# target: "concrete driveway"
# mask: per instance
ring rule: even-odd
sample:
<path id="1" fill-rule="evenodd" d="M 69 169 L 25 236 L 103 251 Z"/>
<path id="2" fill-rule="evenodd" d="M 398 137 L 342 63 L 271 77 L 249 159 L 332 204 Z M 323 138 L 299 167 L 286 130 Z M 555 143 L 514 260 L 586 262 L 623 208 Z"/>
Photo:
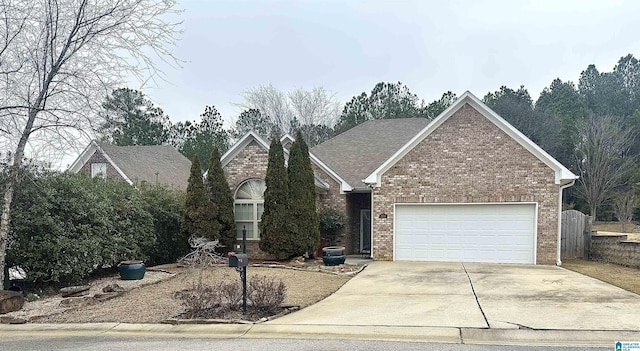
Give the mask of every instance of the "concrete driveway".
<path id="1" fill-rule="evenodd" d="M 372 262 L 365 270 L 348 282 L 333 295 L 316 304 L 268 323 L 290 325 L 433 327 L 482 328 L 577 330 L 640 330 L 640 296 L 583 275 L 554 266 L 511 265 L 464 263 Z"/>

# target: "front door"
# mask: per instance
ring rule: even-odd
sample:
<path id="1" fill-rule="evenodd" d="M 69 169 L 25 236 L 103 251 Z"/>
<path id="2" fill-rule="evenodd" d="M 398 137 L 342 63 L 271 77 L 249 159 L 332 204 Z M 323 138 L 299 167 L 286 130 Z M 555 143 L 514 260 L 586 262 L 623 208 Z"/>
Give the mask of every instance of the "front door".
<path id="1" fill-rule="evenodd" d="M 360 212 L 360 253 L 371 253 L 371 209 L 362 209 Z"/>

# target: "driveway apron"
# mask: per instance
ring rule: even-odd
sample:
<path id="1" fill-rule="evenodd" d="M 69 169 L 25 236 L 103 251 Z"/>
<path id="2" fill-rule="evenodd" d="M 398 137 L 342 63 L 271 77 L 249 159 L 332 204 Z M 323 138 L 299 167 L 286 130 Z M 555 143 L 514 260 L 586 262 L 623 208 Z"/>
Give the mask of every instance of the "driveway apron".
<path id="1" fill-rule="evenodd" d="M 440 263 L 390 262 L 376 261 L 371 264 L 332 295 L 316 304 L 268 323 L 273 324 L 371 326 L 467 327 L 484 328 L 488 326 L 478 305 L 468 278 L 461 263 Z"/>
<path id="2" fill-rule="evenodd" d="M 555 266 L 509 265 L 464 263 L 473 283 L 474 289 L 491 328 L 519 328 L 569 330 L 640 330 L 640 296 L 593 278 Z"/>
<path id="3" fill-rule="evenodd" d="M 348 282 L 334 294 L 316 304 L 299 311 L 266 323 L 272 325 L 380 326 L 403 327 L 445 327 L 507 329 L 591 330 L 640 331 L 640 296 L 592 278 L 556 266 L 461 263 L 390 262 L 376 261 L 369 264 L 367 268 Z"/>

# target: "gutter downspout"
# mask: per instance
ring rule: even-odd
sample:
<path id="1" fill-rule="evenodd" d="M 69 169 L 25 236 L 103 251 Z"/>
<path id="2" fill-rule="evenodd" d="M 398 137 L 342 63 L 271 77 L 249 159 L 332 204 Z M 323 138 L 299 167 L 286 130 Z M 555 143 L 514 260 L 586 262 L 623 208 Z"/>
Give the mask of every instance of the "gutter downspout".
<path id="1" fill-rule="evenodd" d="M 558 206 L 559 211 L 558 220 L 558 236 L 557 257 L 556 266 L 562 266 L 561 255 L 561 229 L 562 217 L 561 219 L 562 213 L 562 206 L 563 190 L 574 185 L 577 179 L 573 179 L 570 183 L 560 186 Z"/>

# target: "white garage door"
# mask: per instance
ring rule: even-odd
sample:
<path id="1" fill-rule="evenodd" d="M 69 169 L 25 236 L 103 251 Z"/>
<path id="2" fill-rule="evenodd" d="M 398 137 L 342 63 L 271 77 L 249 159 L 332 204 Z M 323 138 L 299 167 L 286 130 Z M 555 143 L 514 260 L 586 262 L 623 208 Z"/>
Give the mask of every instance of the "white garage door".
<path id="1" fill-rule="evenodd" d="M 536 208 L 535 204 L 464 204 L 442 205 L 397 205 L 395 211 L 395 260 L 422 261 L 485 262 L 508 263 L 534 263 L 536 220 L 535 212 Z"/>

